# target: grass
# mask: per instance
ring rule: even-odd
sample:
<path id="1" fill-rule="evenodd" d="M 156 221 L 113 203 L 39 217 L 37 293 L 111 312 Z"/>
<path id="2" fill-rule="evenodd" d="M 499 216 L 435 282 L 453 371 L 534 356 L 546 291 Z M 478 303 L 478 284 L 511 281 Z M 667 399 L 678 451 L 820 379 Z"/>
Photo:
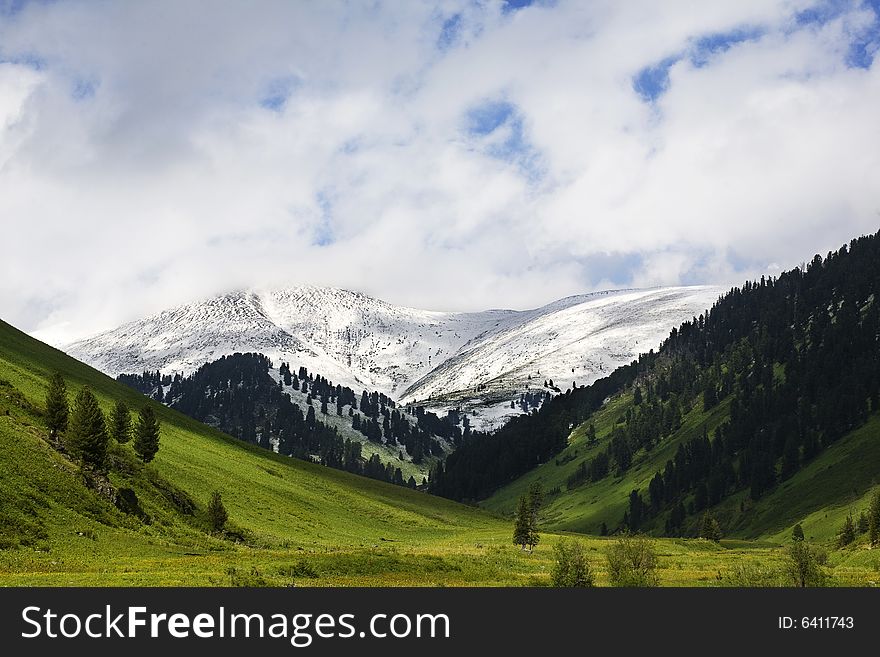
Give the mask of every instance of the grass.
<path id="1" fill-rule="evenodd" d="M 872 493 L 880 483 L 880 414 L 874 414 L 866 424 L 843 437 L 755 503 L 744 491 L 728 498 L 712 510 L 721 523 L 728 538 L 724 546 L 772 546 L 789 542 L 793 525 L 801 522 L 808 540 L 829 548 L 831 563 L 856 569 L 843 580 L 880 581 L 880 550 L 869 550 L 863 536 L 851 548 L 835 550 L 836 537 L 848 513 L 856 517 L 867 508 Z M 603 522 L 612 529 L 619 524 L 627 507 L 630 490 L 639 489 L 645 497 L 649 480 L 675 453 L 679 445 L 701 434 L 705 425 L 710 432 L 728 416 L 728 400 L 705 412 L 700 401 L 684 415 L 681 428 L 650 451 L 636 454 L 631 468 L 621 476 L 611 475 L 597 482 L 586 482 L 568 489 L 565 482 L 581 463 L 606 448 L 613 428 L 633 402 L 630 394 L 623 394 L 607 402 L 591 419 L 572 430 L 567 447 L 560 455 L 501 489 L 480 505 L 499 515 L 510 516 L 520 495 L 524 494 L 532 482 L 540 481 L 549 493 L 546 504 L 543 527 L 550 531 L 570 531 L 596 533 Z M 586 428 L 590 422 L 596 425 L 598 445 L 586 445 Z M 645 527 L 646 531 L 662 530 L 662 516 Z"/>
<path id="2" fill-rule="evenodd" d="M 535 553 L 524 553 L 511 544 L 511 522 L 495 514 L 535 477 L 561 482 L 593 448 L 587 449 L 581 427 L 571 438 L 572 460 L 558 467 L 551 461 L 498 495 L 488 510 L 470 507 L 422 493 L 284 457 L 241 442 L 149 400 L 92 369 L 0 322 L 0 585 L 151 586 L 353 586 L 541 586 L 548 585 L 555 542 L 575 529 L 587 529 L 618 512 L 620 500 L 611 486 L 607 491 L 576 490 L 589 496 L 609 495 L 591 506 L 607 508 L 583 521 L 575 499 L 565 493 L 548 501 L 546 531 Z M 134 489 L 150 523 L 124 513 L 85 484 L 77 465 L 48 444 L 42 409 L 48 377 L 56 369 L 66 377 L 71 398 L 83 384 L 92 387 L 106 413 L 118 398 L 134 408 L 150 402 L 162 422 L 161 448 L 154 462 L 144 466 L 135 458 L 130 445 L 112 446 L 112 484 Z M 777 545 L 783 538 L 770 534 L 771 540 L 708 541 L 669 539 L 657 540 L 660 585 L 714 586 L 723 583 L 738 563 L 778 564 L 783 557 Z M 875 552 L 858 545 L 831 555 L 838 583 L 862 584 L 878 579 Z M 208 531 L 206 504 L 213 490 L 219 490 L 230 515 L 231 530 L 221 536 Z M 612 539 L 582 536 L 600 585 L 608 584 L 603 553 Z M 627 400 L 623 396 L 596 415 L 601 447 Z M 630 475 L 635 482 L 647 472 L 646 464 Z M 685 423 L 696 428 L 702 419 L 688 416 Z M 840 465 L 850 463 L 842 450 Z"/>
<path id="3" fill-rule="evenodd" d="M 545 510 L 546 528 L 598 534 L 603 521 L 611 530 L 619 524 L 627 508 L 630 491 L 634 489 L 646 490 L 651 477 L 675 454 L 679 444 L 701 433 L 705 424 L 711 431 L 725 418 L 728 404 L 720 404 L 705 414 L 699 405 L 683 416 L 681 429 L 657 445 L 649 452 L 642 451 L 635 455 L 631 468 L 621 476 L 611 475 L 595 483 L 585 482 L 568 491 L 566 481 L 578 468 L 581 462 L 589 460 L 608 447 L 612 430 L 632 403 L 632 395 L 624 394 L 611 400 L 593 415 L 591 419 L 575 428 L 570 435 L 568 446 L 559 455 L 501 489 L 480 505 L 487 509 L 504 516 L 512 514 L 518 499 L 534 481 L 540 482 L 546 491 L 560 490 L 559 494 L 548 496 Z M 587 446 L 586 429 L 591 422 L 596 425 L 597 445 Z"/>

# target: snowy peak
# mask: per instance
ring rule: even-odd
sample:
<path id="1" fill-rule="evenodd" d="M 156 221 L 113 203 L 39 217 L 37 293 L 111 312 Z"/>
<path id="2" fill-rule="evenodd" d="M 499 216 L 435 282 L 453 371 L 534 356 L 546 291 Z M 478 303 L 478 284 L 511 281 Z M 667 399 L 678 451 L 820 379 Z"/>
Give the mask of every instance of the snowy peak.
<path id="1" fill-rule="evenodd" d="M 262 353 L 276 361 L 289 361 L 293 367 L 304 366 L 340 384 L 357 389 L 377 390 L 402 401 L 430 401 L 439 408 L 462 402 L 484 403 L 487 392 L 507 400 L 543 384 L 543 378 L 553 378 L 562 387 L 587 384 L 644 351 L 657 347 L 672 327 L 708 309 L 723 290 L 708 286 L 609 291 L 564 298 L 532 311 L 494 310 L 472 313 L 437 312 L 398 306 L 355 292 L 327 287 L 299 286 L 290 288 L 244 290 L 173 308 L 66 346 L 70 354 L 113 376 L 150 370 L 190 373 L 201 365 L 237 351 Z"/>

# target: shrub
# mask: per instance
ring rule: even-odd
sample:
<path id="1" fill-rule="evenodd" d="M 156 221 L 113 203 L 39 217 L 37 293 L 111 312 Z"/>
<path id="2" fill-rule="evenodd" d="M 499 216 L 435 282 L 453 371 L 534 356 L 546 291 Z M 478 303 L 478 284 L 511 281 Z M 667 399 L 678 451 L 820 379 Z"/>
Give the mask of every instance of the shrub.
<path id="1" fill-rule="evenodd" d="M 554 547 L 556 561 L 551 572 L 551 580 L 554 587 L 590 587 L 594 586 L 595 577 L 589 562 L 582 542 L 575 540 L 562 539 Z"/>
<path id="2" fill-rule="evenodd" d="M 797 587 L 811 587 L 822 586 L 826 578 L 819 563 L 820 557 L 818 551 L 804 541 L 799 541 L 791 544 L 786 551 L 785 571 L 790 584 Z"/>
<path id="3" fill-rule="evenodd" d="M 659 582 L 656 574 L 657 562 L 657 555 L 652 541 L 644 536 L 635 536 L 625 535 L 616 540 L 609 548 L 606 553 L 609 577 L 612 586 L 623 587 L 646 587 L 657 586 Z"/>
<path id="4" fill-rule="evenodd" d="M 725 582 L 728 586 L 739 587 L 770 587 L 779 586 L 781 582 L 781 574 L 776 570 L 768 566 L 762 564 L 751 562 L 742 562 L 735 565 L 727 575 Z"/>

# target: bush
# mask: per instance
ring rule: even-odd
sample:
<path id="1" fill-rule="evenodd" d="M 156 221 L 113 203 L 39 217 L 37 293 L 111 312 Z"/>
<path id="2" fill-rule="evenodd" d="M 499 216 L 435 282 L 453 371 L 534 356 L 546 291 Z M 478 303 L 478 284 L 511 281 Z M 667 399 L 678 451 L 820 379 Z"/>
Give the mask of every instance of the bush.
<path id="1" fill-rule="evenodd" d="M 652 541 L 644 536 L 633 536 L 627 535 L 619 538 L 610 546 L 606 553 L 609 577 L 612 586 L 623 587 L 648 587 L 657 586 L 659 582 L 656 574 L 657 562 L 657 556 Z"/>
<path id="2" fill-rule="evenodd" d="M 279 571 L 281 575 L 293 578 L 300 578 L 317 579 L 319 576 L 313 566 L 306 561 L 303 560 L 286 567 L 282 567 Z"/>
<path id="3" fill-rule="evenodd" d="M 594 586 L 595 577 L 589 562 L 582 542 L 575 540 L 562 539 L 554 547 L 556 561 L 551 572 L 551 581 L 553 586 L 560 587 L 590 587 Z"/>
<path id="4" fill-rule="evenodd" d="M 230 579 L 229 585 L 233 587 L 246 587 L 250 588 L 257 587 L 267 587 L 271 585 L 256 567 L 252 567 L 249 571 L 238 571 L 235 567 L 231 567 L 226 571 Z"/>
<path id="5" fill-rule="evenodd" d="M 728 574 L 724 581 L 726 585 L 736 587 L 774 587 L 781 585 L 781 574 L 776 570 L 768 566 L 762 564 L 751 562 L 742 562 L 735 565 Z"/>
<path id="6" fill-rule="evenodd" d="M 813 587 L 822 586 L 825 581 L 825 575 L 820 565 L 821 556 L 818 550 L 814 549 L 806 541 L 799 541 L 791 544 L 786 551 L 785 571 L 790 584 L 797 587 Z"/>

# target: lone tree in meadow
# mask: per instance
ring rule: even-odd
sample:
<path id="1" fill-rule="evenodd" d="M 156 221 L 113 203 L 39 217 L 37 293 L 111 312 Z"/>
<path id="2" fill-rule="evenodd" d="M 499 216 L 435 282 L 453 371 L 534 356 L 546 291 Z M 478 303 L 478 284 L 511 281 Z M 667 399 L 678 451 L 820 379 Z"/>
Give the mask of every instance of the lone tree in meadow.
<path id="1" fill-rule="evenodd" d="M 528 539 L 527 543 L 531 551 L 539 542 L 540 538 L 537 527 L 540 509 L 543 503 L 544 495 L 544 490 L 541 482 L 535 482 L 530 485 L 528 493 L 528 508 L 529 514 L 528 535 Z"/>
<path id="2" fill-rule="evenodd" d="M 543 487 L 539 482 L 535 482 L 530 487 L 527 494 L 520 497 L 515 515 L 513 543 L 530 551 L 539 543 L 540 539 L 537 529 L 538 516 L 544 495 Z"/>
<path id="3" fill-rule="evenodd" d="M 150 462 L 158 451 L 159 447 L 159 439 L 160 425 L 151 406 L 145 405 L 140 412 L 135 430 L 134 449 L 144 463 Z"/>
<path id="4" fill-rule="evenodd" d="M 120 400 L 115 405 L 111 415 L 111 432 L 112 436 L 118 443 L 123 444 L 129 442 L 132 436 L 132 424 L 129 409 L 125 403 Z"/>
<path id="5" fill-rule="evenodd" d="M 797 523 L 793 528 L 792 533 L 792 540 L 795 542 L 804 541 L 805 537 L 803 529 L 801 524 Z"/>
<path id="6" fill-rule="evenodd" d="M 88 387 L 83 387 L 75 398 L 65 439 L 65 444 L 69 452 L 81 460 L 84 465 L 93 467 L 97 469 L 103 469 L 107 453 L 109 438 L 105 418 L 93 393 Z"/>
<path id="7" fill-rule="evenodd" d="M 527 496 L 523 495 L 519 499 L 515 517 L 513 537 L 513 543 L 520 546 L 521 549 L 525 549 L 530 543 L 530 523 L 531 515 Z"/>
<path id="8" fill-rule="evenodd" d="M 50 380 L 46 400 L 46 406 L 47 424 L 52 438 L 56 439 L 59 434 L 67 430 L 69 415 L 69 408 L 66 385 L 62 375 L 56 371 Z"/>
<path id="9" fill-rule="evenodd" d="M 218 532 L 223 530 L 228 519 L 228 514 L 222 501 L 222 497 L 220 491 L 214 491 L 208 506 L 208 513 L 211 524 L 213 530 Z"/>

